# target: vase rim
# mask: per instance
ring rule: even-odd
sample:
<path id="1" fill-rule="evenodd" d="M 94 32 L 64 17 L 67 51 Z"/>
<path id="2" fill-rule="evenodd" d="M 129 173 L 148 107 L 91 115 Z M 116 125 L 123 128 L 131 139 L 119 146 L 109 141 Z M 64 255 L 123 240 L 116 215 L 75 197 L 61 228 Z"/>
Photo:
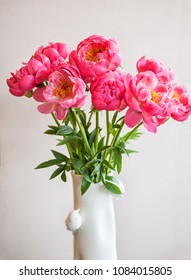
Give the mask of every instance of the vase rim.
<path id="1" fill-rule="evenodd" d="M 71 170 L 71 175 L 74 176 L 78 177 L 82 177 L 84 176 L 80 174 L 76 174 L 74 170 Z"/>

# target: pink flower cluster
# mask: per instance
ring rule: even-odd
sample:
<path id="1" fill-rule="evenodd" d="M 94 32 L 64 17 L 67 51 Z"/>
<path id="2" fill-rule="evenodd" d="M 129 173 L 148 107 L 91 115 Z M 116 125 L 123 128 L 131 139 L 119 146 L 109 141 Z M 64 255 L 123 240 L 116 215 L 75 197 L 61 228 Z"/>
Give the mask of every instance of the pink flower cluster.
<path id="1" fill-rule="evenodd" d="M 173 83 L 173 74 L 172 70 L 167 68 L 160 63 L 152 59 L 147 59 L 143 57 L 137 61 L 137 68 L 138 74 L 131 78 L 128 83 L 127 90 L 124 97 L 126 103 L 129 107 L 126 113 L 125 118 L 125 122 L 129 127 L 133 127 L 143 120 L 144 125 L 148 130 L 152 132 L 156 132 L 158 126 L 164 123 L 167 119 L 171 117 L 177 121 L 181 121 L 186 120 L 191 113 L 191 101 L 190 96 L 187 91 L 184 87 Z"/>
<path id="2" fill-rule="evenodd" d="M 27 63 L 22 63 L 25 65 L 19 69 L 16 73 L 11 73 L 12 77 L 7 80 L 8 87 L 11 93 L 16 96 L 22 96 L 35 87 L 39 85 L 48 79 L 50 73 L 54 70 L 55 66 L 54 66 L 57 59 L 61 59 L 63 61 L 66 59 L 69 53 L 69 48 L 66 44 L 58 43 L 54 44 L 50 43 L 46 48 L 40 47 L 30 59 Z"/>
<path id="3" fill-rule="evenodd" d="M 119 111 L 126 110 L 124 114 L 124 121 L 128 127 L 132 128 L 142 121 L 147 130 L 153 132 L 170 117 L 178 121 L 183 121 L 187 119 L 191 113 L 191 99 L 185 87 L 179 85 L 173 82 L 174 76 L 172 70 L 167 68 L 162 64 L 154 60 L 143 57 L 138 60 L 136 65 L 137 69 L 137 73 L 134 77 L 129 73 L 127 73 L 120 67 L 121 59 L 118 42 L 114 39 L 107 39 L 101 36 L 93 35 L 80 42 L 75 50 L 70 51 L 68 45 L 61 43 L 51 43 L 45 47 L 40 47 L 34 54 L 26 64 L 15 73 L 11 73 L 12 77 L 7 80 L 10 92 L 16 96 L 22 96 L 31 91 L 35 100 L 41 103 L 38 107 L 38 110 L 43 113 L 50 113 L 54 112 L 59 120 L 64 119 L 67 114 L 69 108 L 79 108 L 84 105 L 87 96 L 86 89 L 88 83 L 92 99 L 93 106 L 98 110 Z"/>

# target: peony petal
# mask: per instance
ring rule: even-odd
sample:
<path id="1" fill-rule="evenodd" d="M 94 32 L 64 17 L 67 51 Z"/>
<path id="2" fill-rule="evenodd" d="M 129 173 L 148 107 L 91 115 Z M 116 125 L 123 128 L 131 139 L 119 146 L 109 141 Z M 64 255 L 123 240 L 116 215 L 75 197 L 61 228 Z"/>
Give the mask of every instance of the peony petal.
<path id="1" fill-rule="evenodd" d="M 33 96 L 34 99 L 38 102 L 46 102 L 46 100 L 43 95 L 43 90 L 44 92 L 45 87 L 41 88 L 38 88 L 34 91 Z"/>
<path id="2" fill-rule="evenodd" d="M 132 128 L 134 127 L 141 122 L 142 118 L 142 114 L 130 108 L 129 108 L 126 113 L 124 120 L 125 124 L 129 127 Z"/>
<path id="3" fill-rule="evenodd" d="M 157 118 L 148 114 L 146 114 L 145 111 L 142 115 L 143 119 L 143 124 L 144 126 L 149 132 L 156 133 L 157 129 L 157 127 L 159 124 Z"/>
<path id="4" fill-rule="evenodd" d="M 17 88 L 9 88 L 10 93 L 15 96 L 19 97 L 24 96 L 26 92 L 24 92 Z"/>
<path id="5" fill-rule="evenodd" d="M 21 78 L 19 82 L 19 88 L 24 92 L 26 92 L 34 88 L 35 86 L 34 77 L 31 75 L 27 75 L 22 77 Z"/>
<path id="6" fill-rule="evenodd" d="M 109 111 L 113 111 L 118 109 L 120 107 L 121 101 L 119 99 L 115 99 L 117 100 L 114 100 L 108 104 L 106 108 L 105 109 Z"/>
<path id="7" fill-rule="evenodd" d="M 107 104 L 108 103 L 103 102 L 105 101 L 101 99 L 92 98 L 92 103 L 94 107 L 98 110 L 104 110 L 106 108 Z"/>
<path id="8" fill-rule="evenodd" d="M 160 108 L 156 103 L 152 102 L 145 102 L 142 107 L 142 110 L 149 114 L 150 115 L 156 115 L 160 112 Z"/>
<path id="9" fill-rule="evenodd" d="M 48 69 L 42 69 L 44 68 L 40 69 L 41 70 L 37 71 L 35 78 L 35 81 L 36 85 L 37 85 L 43 82 L 48 78 L 49 73 L 50 72 L 46 70 Z"/>
<path id="10" fill-rule="evenodd" d="M 144 122 L 143 123 L 144 127 L 150 132 L 155 133 L 157 132 L 157 126 L 151 125 Z"/>
<path id="11" fill-rule="evenodd" d="M 68 110 L 61 107 L 62 106 L 57 106 L 55 110 L 55 113 L 58 120 L 63 120 L 66 116 L 68 112 Z"/>
<path id="12" fill-rule="evenodd" d="M 52 113 L 55 109 L 55 103 L 50 103 L 46 102 L 48 103 L 44 103 L 38 106 L 37 108 L 39 112 L 46 114 Z"/>

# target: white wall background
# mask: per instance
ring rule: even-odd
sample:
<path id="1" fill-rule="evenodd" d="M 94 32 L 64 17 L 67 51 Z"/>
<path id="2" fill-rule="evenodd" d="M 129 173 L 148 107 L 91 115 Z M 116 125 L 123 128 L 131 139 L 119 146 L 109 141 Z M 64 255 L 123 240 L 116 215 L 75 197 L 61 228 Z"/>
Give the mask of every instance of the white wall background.
<path id="1" fill-rule="evenodd" d="M 54 149 L 56 144 L 55 138 L 43 134 L 49 124 L 53 123 L 51 117 L 37 112 L 35 102 L 26 98 L 17 98 L 9 94 L 5 81 L 10 72 L 20 68 L 22 61 L 27 61 L 34 51 L 41 45 L 45 45 L 51 41 L 60 41 L 68 43 L 74 49 L 78 42 L 90 35 L 97 34 L 108 37 L 112 36 L 117 38 L 120 44 L 124 68 L 128 71 L 135 73 L 135 62 L 143 55 L 156 58 L 168 66 L 174 69 L 176 81 L 185 85 L 191 89 L 191 0 L 98 0 L 94 1 L 90 0 L 32 0 L 0 0 L 0 38 L 1 42 L 0 61 L 0 141 L 1 155 L 0 178 L 0 255 L 2 259 L 72 259 L 72 234 L 66 230 L 64 223 L 65 218 L 72 207 L 72 191 L 70 177 L 68 183 L 64 184 L 58 179 L 48 181 L 52 169 L 34 170 L 34 166 L 51 157 L 50 149 Z M 156 136 L 145 131 L 142 138 L 130 147 L 139 149 L 139 153 L 124 159 L 124 168 L 120 178 L 126 185 L 126 196 L 122 199 L 115 201 L 117 228 L 117 241 L 119 259 L 191 259 L 191 119 L 183 123 L 177 123 L 170 121 L 159 129 Z"/>

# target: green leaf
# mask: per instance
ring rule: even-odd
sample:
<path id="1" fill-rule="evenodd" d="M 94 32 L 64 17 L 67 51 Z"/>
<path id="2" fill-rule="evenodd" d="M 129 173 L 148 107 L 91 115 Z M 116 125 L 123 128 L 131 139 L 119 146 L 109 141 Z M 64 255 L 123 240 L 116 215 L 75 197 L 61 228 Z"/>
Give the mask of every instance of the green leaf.
<path id="1" fill-rule="evenodd" d="M 97 165 L 96 166 L 91 174 L 91 176 L 93 176 L 100 172 L 102 164 L 100 163 Z"/>
<path id="2" fill-rule="evenodd" d="M 43 133 L 45 134 L 52 135 L 56 135 L 56 132 L 54 130 L 48 129 L 50 130 L 47 130 Z"/>
<path id="3" fill-rule="evenodd" d="M 114 170 L 114 168 L 107 160 L 103 160 L 102 164 L 103 164 L 109 168 L 109 169 Z"/>
<path id="4" fill-rule="evenodd" d="M 64 161 L 65 162 L 66 162 L 70 159 L 68 157 L 61 153 L 54 150 L 51 150 L 51 151 L 55 157 L 56 159 L 60 159 Z"/>
<path id="5" fill-rule="evenodd" d="M 139 138 L 142 134 L 142 133 L 136 130 L 133 131 L 133 130 L 129 132 L 122 137 L 121 136 L 120 141 L 128 142 L 126 141 L 130 140 L 134 140 Z"/>
<path id="6" fill-rule="evenodd" d="M 81 186 L 81 195 L 84 195 L 85 193 L 89 188 L 91 184 L 92 183 L 88 181 L 84 178 L 83 178 Z"/>
<path id="7" fill-rule="evenodd" d="M 61 166 L 55 170 L 52 174 L 49 179 L 51 180 L 52 179 L 58 176 L 65 168 L 65 166 L 63 165 Z"/>
<path id="8" fill-rule="evenodd" d="M 51 128 L 47 130 L 43 133 L 47 134 L 56 135 L 57 131 L 58 131 L 58 127 L 56 126 L 52 126 L 50 125 L 47 127 Z"/>
<path id="9" fill-rule="evenodd" d="M 113 153 L 114 165 L 117 166 L 117 170 L 118 174 L 121 172 L 122 168 L 122 154 L 120 148 L 116 147 L 115 148 L 113 151 Z"/>
<path id="10" fill-rule="evenodd" d="M 92 180 L 91 179 L 88 173 L 84 171 L 81 171 L 81 175 L 83 175 L 84 179 L 87 179 L 85 180 L 91 183 Z"/>
<path id="11" fill-rule="evenodd" d="M 81 167 L 80 171 L 81 173 L 88 182 L 91 182 L 91 178 L 89 174 L 94 166 L 94 164 L 98 163 L 99 162 L 101 161 L 98 159 L 94 159 L 88 162 L 88 163 Z M 90 168 L 90 172 L 89 170 Z"/>
<path id="12" fill-rule="evenodd" d="M 104 146 L 105 136 L 103 136 L 100 140 L 98 144 L 98 151 Z"/>
<path id="13" fill-rule="evenodd" d="M 96 133 L 97 129 L 95 128 L 90 134 L 89 141 L 90 147 L 92 143 L 92 141 L 93 143 L 96 135 Z"/>
<path id="14" fill-rule="evenodd" d="M 124 116 L 120 117 L 117 121 L 117 123 L 120 122 L 124 119 Z"/>
<path id="15" fill-rule="evenodd" d="M 102 172 L 101 175 L 101 179 L 104 184 L 106 177 L 107 176 L 105 172 Z"/>
<path id="16" fill-rule="evenodd" d="M 78 171 L 81 175 L 81 169 L 84 164 L 82 161 L 76 158 L 75 159 L 71 159 L 73 166 L 75 166 L 75 170 L 79 170 Z"/>
<path id="17" fill-rule="evenodd" d="M 76 127 L 76 122 L 74 114 L 71 108 L 70 108 L 68 112 L 69 120 L 69 121 L 73 127 L 75 131 Z"/>
<path id="18" fill-rule="evenodd" d="M 65 169 L 61 175 L 61 177 L 62 181 L 66 182 L 67 181 L 66 178 L 66 174 Z"/>
<path id="19" fill-rule="evenodd" d="M 101 152 L 106 150 L 110 148 L 109 144 L 108 146 L 103 146 L 105 147 L 100 148 L 94 156 L 94 157 L 101 153 Z"/>
<path id="20" fill-rule="evenodd" d="M 132 153 L 138 153 L 138 151 L 129 149 L 125 149 L 125 152 L 128 156 Z"/>
<path id="21" fill-rule="evenodd" d="M 64 161 L 60 159 L 52 159 L 47 161 L 46 161 L 40 164 L 36 167 L 34 168 L 37 169 L 49 167 L 55 165 L 56 165 L 60 164 Z"/>
<path id="22" fill-rule="evenodd" d="M 121 126 L 122 125 L 116 124 L 112 127 L 119 129 Z"/>
<path id="23" fill-rule="evenodd" d="M 56 134 L 59 135 L 68 135 L 74 133 L 74 130 L 69 126 L 65 125 L 60 127 L 59 128 Z"/>
<path id="24" fill-rule="evenodd" d="M 103 183 L 104 185 L 111 193 L 119 195 L 122 194 L 120 188 L 119 182 L 112 176 L 107 176 L 104 182 Z"/>
<path id="25" fill-rule="evenodd" d="M 100 159 L 95 159 L 95 158 L 91 160 L 86 163 L 83 167 L 83 169 L 87 169 L 92 166 L 96 163 L 100 162 Z"/>
<path id="26" fill-rule="evenodd" d="M 125 148 L 127 143 L 126 143 L 123 141 L 121 141 L 119 140 L 116 145 L 116 147 L 118 147 L 122 152 Z"/>
<path id="27" fill-rule="evenodd" d="M 84 163 L 79 159 L 76 158 L 71 160 L 74 168 L 76 170 L 80 173 L 79 174 L 83 175 L 83 177 L 87 180 L 85 181 L 91 182 L 91 179 L 88 173 L 86 168 L 84 168 Z"/>
<path id="28" fill-rule="evenodd" d="M 115 112 L 112 118 L 112 127 L 114 125 L 118 114 L 118 112 Z"/>
<path id="29" fill-rule="evenodd" d="M 68 142 L 71 141 L 79 141 L 83 142 L 81 138 L 76 135 L 71 135 L 73 136 L 68 136 L 64 139 L 59 141 L 59 144 L 58 142 L 57 146 L 64 145 Z"/>
<path id="30" fill-rule="evenodd" d="M 49 128 L 56 131 L 58 130 L 58 126 L 56 126 L 48 125 Z"/>

